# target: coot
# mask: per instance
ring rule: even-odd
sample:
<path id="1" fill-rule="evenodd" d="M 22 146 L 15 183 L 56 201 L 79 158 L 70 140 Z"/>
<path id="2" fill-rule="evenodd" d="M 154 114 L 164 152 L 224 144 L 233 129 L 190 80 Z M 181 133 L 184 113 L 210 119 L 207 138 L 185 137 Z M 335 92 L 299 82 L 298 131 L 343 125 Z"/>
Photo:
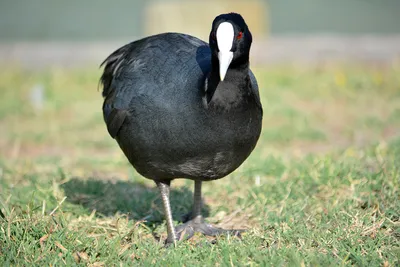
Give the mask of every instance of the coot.
<path id="1" fill-rule="evenodd" d="M 238 168 L 250 154 L 255 147 L 261 131 L 262 111 L 256 78 L 249 68 L 249 54 L 252 41 L 252 35 L 242 16 L 236 13 L 220 14 L 214 19 L 209 37 L 209 44 L 193 36 L 177 33 L 165 33 L 152 36 L 127 44 L 114 52 L 103 62 L 105 66 L 101 79 L 104 99 L 103 113 L 108 132 L 118 143 L 128 160 L 141 175 L 155 181 L 161 193 L 167 224 L 168 236 L 166 242 L 173 243 L 180 238 L 183 232 L 188 239 L 197 231 L 207 235 L 220 235 L 224 230 L 205 223 L 201 214 L 201 182 L 222 178 Z M 170 185 L 171 181 L 177 178 L 185 178 L 194 180 L 194 203 L 190 221 L 174 228 L 169 199 Z"/>

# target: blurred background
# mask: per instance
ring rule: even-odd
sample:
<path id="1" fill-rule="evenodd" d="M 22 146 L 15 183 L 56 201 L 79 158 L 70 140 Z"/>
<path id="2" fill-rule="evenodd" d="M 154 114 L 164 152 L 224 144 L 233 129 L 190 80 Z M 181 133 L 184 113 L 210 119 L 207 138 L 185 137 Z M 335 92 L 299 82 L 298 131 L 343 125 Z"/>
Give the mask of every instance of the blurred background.
<path id="1" fill-rule="evenodd" d="M 400 55 L 400 0 L 301 0 L 297 1 L 283 0 L 208 0 L 201 1 L 175 0 L 147 0 L 85 1 L 73 0 L 66 2 L 55 2 L 51 0 L 18 0 L 2 0 L 0 4 L 0 62 L 17 62 L 23 66 L 34 67 L 53 65 L 74 66 L 101 61 L 112 50 L 129 41 L 152 34 L 168 31 L 182 32 L 194 35 L 206 41 L 212 20 L 219 13 L 235 11 L 244 15 L 255 37 L 252 55 L 254 64 L 266 64 L 285 61 L 311 62 L 335 59 L 347 60 L 390 61 Z"/>

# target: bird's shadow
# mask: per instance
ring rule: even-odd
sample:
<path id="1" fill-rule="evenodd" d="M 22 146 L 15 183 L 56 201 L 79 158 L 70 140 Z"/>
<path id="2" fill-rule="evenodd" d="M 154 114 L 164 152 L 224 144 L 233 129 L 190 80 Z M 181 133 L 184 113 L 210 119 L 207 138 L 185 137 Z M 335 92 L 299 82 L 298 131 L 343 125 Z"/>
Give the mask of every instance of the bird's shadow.
<path id="1" fill-rule="evenodd" d="M 61 185 L 69 203 L 80 205 L 89 213 L 96 209 L 96 214 L 103 216 L 113 216 L 118 212 L 121 214 L 126 214 L 130 219 L 139 220 L 143 220 L 148 224 L 156 226 L 164 221 L 164 215 L 162 203 L 159 192 L 156 186 L 150 187 L 138 182 L 120 181 L 105 181 L 93 179 L 84 179 L 74 178 Z M 174 219 L 178 221 L 184 220 L 187 213 L 191 211 L 193 200 L 193 193 L 188 187 L 181 187 L 174 189 L 172 184 L 170 196 L 171 206 Z M 203 214 L 206 218 L 209 214 L 209 206 L 203 205 Z"/>

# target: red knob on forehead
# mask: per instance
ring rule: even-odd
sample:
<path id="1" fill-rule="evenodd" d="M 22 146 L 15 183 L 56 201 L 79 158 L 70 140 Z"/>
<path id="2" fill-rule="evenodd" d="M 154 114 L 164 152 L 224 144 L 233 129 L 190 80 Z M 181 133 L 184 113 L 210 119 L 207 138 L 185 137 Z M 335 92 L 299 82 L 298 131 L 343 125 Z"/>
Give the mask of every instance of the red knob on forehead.
<path id="1" fill-rule="evenodd" d="M 243 32 L 239 32 L 237 36 L 237 39 L 241 39 L 243 36 Z"/>

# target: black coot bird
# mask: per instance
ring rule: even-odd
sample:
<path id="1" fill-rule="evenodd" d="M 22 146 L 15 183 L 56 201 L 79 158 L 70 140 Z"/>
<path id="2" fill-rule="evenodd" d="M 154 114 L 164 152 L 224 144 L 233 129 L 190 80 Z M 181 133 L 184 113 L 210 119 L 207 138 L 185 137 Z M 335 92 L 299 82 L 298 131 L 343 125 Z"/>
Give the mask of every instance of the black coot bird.
<path id="1" fill-rule="evenodd" d="M 102 63 L 106 65 L 101 80 L 103 87 L 103 115 L 109 134 L 115 139 L 130 162 L 141 175 L 155 181 L 161 193 L 168 229 L 167 243 L 175 243 L 184 232 L 187 239 L 197 231 L 207 235 L 216 235 L 225 231 L 205 223 L 201 214 L 201 182 L 222 178 L 238 168 L 250 154 L 255 147 L 261 131 L 262 111 L 256 79 L 249 67 L 249 54 L 252 41 L 252 35 L 242 16 L 235 13 L 218 15 L 213 22 L 208 44 L 192 36 L 176 33 L 167 33 L 151 36 L 128 44 L 115 51 Z M 175 178 L 187 178 L 195 181 L 193 210 L 189 221 L 174 229 L 169 199 L 170 183 Z"/>

